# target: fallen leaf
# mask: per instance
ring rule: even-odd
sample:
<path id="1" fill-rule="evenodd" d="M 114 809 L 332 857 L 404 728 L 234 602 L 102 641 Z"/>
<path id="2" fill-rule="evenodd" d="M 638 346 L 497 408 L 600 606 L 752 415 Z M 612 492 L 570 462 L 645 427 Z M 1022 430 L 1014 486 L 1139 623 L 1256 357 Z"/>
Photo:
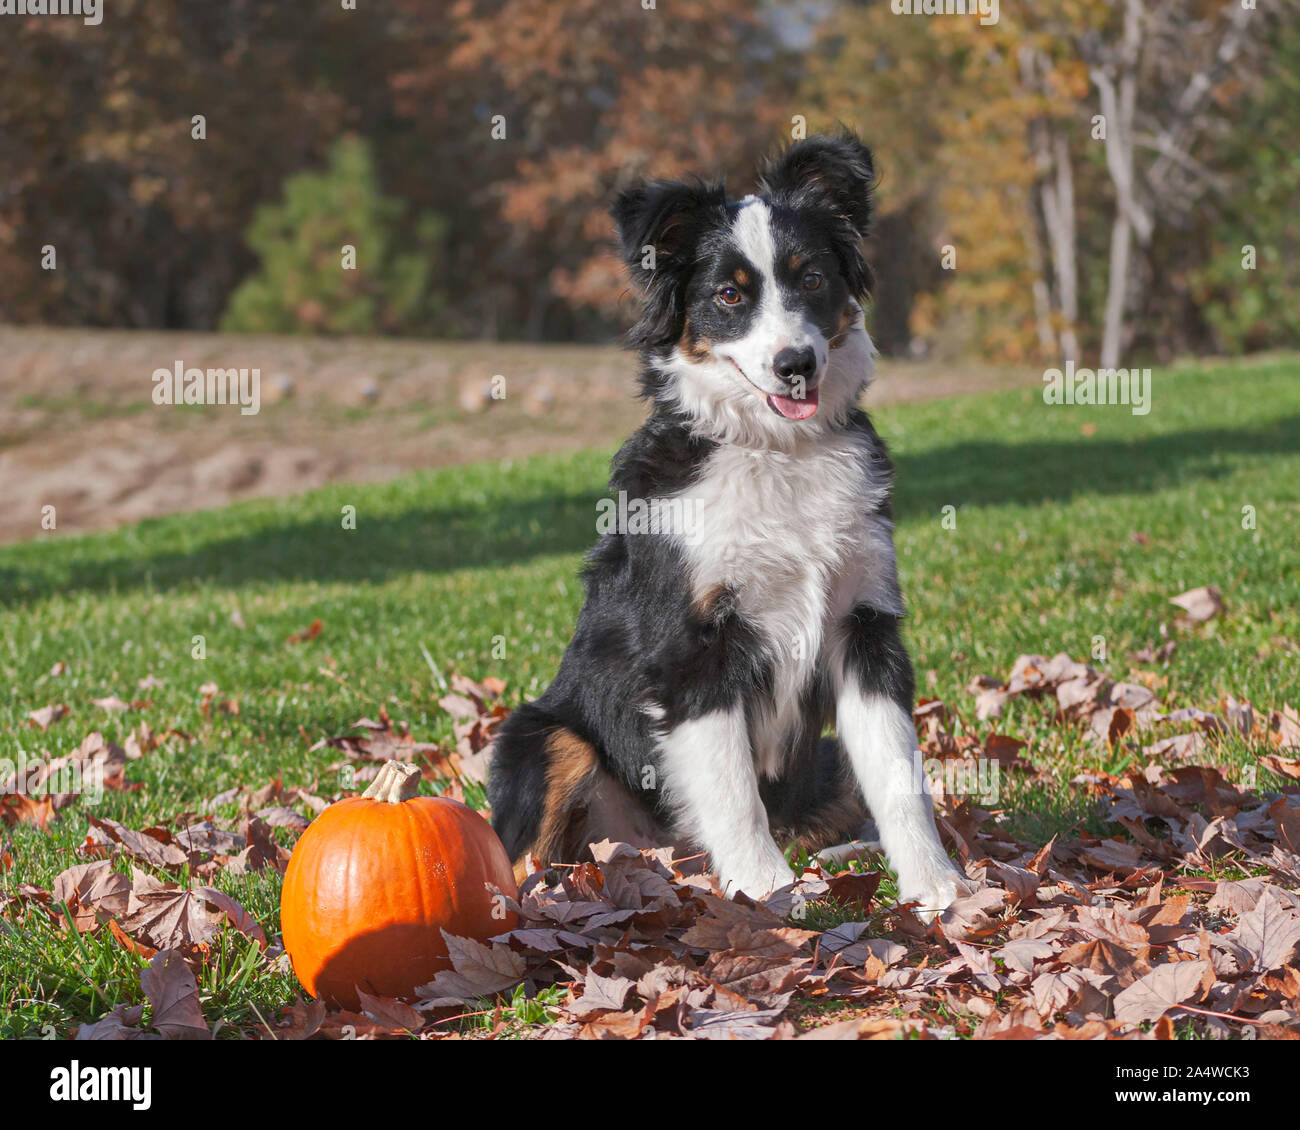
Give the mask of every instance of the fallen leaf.
<path id="1" fill-rule="evenodd" d="M 1171 598 L 1169 602 L 1185 610 L 1188 614 L 1188 619 L 1194 622 L 1203 622 L 1223 613 L 1225 609 L 1219 589 L 1213 585 L 1206 585 L 1183 593 Z"/>
<path id="2" fill-rule="evenodd" d="M 168 1039 L 211 1039 L 211 1034 L 204 1019 L 200 1005 L 197 984 L 193 973 L 180 954 L 173 950 L 161 950 L 140 974 L 141 986 L 152 1007 L 151 1026 Z"/>
<path id="3" fill-rule="evenodd" d="M 51 704 L 31 712 L 26 717 L 44 733 L 49 727 L 70 713 L 70 708 L 65 704 Z"/>
<path id="4" fill-rule="evenodd" d="M 358 987 L 357 994 L 362 1013 L 384 1027 L 397 1031 L 417 1032 L 427 1023 L 427 1018 L 421 1013 L 410 1005 L 394 998 L 375 996 L 366 993 Z"/>
<path id="5" fill-rule="evenodd" d="M 76 929 L 82 933 L 94 932 L 105 918 L 124 914 L 127 909 L 131 884 L 127 876 L 112 869 L 111 861 L 101 860 L 69 867 L 54 878 L 51 894 L 54 901 L 66 904 Z"/>
<path id="6" fill-rule="evenodd" d="M 1265 972 L 1280 968 L 1290 962 L 1300 943 L 1300 915 L 1285 907 L 1272 891 L 1266 891 L 1253 908 L 1242 916 L 1235 931 L 1230 935 L 1246 949 L 1259 971 Z"/>
<path id="7" fill-rule="evenodd" d="M 1115 1018 L 1123 1023 L 1134 1024 L 1157 1019 L 1167 1012 L 1197 995 L 1203 978 L 1211 966 L 1205 961 L 1184 961 L 1159 965 L 1118 994 L 1114 1000 Z"/>
<path id="8" fill-rule="evenodd" d="M 94 1023 L 79 1025 L 75 1038 L 79 1041 L 114 1041 L 158 1038 L 147 1033 L 139 1027 L 143 1013 L 143 1005 L 132 1006 L 118 1005 L 107 1015 Z"/>
<path id="9" fill-rule="evenodd" d="M 416 990 L 424 1008 L 466 1004 L 480 997 L 489 996 L 513 987 L 525 977 L 527 967 L 522 957 L 507 945 L 495 944 L 488 946 L 471 939 L 450 934 L 444 930 L 443 934 L 453 968 L 439 972 L 429 984 Z"/>
<path id="10" fill-rule="evenodd" d="M 154 828 L 138 831 L 126 827 L 119 822 L 106 818 L 101 819 L 90 815 L 89 820 L 90 828 L 85 842 L 85 846 L 117 846 L 133 859 L 161 868 L 180 868 L 188 862 L 189 855 L 166 829 Z"/>
<path id="11" fill-rule="evenodd" d="M 306 629 L 289 635 L 285 641 L 289 644 L 297 644 L 309 641 L 316 638 L 321 634 L 323 627 L 321 619 L 315 619 Z"/>

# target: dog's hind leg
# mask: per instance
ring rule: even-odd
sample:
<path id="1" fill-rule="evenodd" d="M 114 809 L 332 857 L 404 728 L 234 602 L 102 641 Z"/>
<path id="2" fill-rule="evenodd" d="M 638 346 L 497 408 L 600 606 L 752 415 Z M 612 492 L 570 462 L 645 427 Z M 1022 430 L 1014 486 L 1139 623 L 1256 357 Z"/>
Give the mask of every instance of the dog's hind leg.
<path id="1" fill-rule="evenodd" d="M 594 746 L 571 729 L 550 720 L 530 703 L 517 710 L 498 738 L 488 785 L 494 825 L 505 846 L 521 882 L 531 856 L 544 865 L 576 862 L 589 857 L 588 844 L 607 839 L 646 848 L 669 845 L 669 838 L 642 803 L 604 768 Z"/>
<path id="2" fill-rule="evenodd" d="M 808 856 L 817 855 L 822 849 L 860 838 L 868 821 L 866 808 L 851 770 L 846 764 L 837 741 L 826 737 L 817 743 L 814 756 L 803 766 L 792 766 L 791 774 L 777 782 L 760 781 L 760 786 L 770 817 L 772 833 L 779 845 L 793 845 Z M 800 778 L 797 783 L 789 778 L 796 772 Z"/>

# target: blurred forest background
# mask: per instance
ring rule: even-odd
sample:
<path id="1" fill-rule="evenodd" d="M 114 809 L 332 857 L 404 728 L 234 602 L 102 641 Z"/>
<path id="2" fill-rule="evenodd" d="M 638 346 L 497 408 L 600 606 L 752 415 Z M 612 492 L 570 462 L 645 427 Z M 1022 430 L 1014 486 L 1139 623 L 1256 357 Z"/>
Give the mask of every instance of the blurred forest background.
<path id="1" fill-rule="evenodd" d="M 99 27 L 72 17 L 3 17 L 0 42 L 0 321 L 21 324 L 579 342 L 611 339 L 630 300 L 609 249 L 608 199 L 631 177 L 723 173 L 736 195 L 748 189 L 756 157 L 795 135 L 849 124 L 876 148 L 880 176 L 873 331 L 883 352 L 897 356 L 978 355 L 999 362 L 1100 358 L 1111 363 L 1296 345 L 1300 328 L 1300 21 L 1290 0 L 1003 0 L 996 26 L 971 17 L 895 15 L 890 1 L 622 0 L 378 0 L 302 2 L 107 0 Z M 339 270 L 341 245 L 357 247 L 356 270 Z"/>

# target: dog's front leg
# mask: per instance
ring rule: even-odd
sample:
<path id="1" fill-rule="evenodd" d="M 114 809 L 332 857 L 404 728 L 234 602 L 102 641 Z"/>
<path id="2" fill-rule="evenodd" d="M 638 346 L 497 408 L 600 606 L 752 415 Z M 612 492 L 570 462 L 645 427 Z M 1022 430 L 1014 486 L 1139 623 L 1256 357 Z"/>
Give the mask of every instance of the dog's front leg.
<path id="1" fill-rule="evenodd" d="M 760 797 L 743 706 L 737 704 L 729 708 L 713 710 L 674 725 L 660 741 L 669 800 L 677 814 L 678 826 L 708 852 L 714 872 L 729 895 L 741 890 L 755 898 L 794 881 L 794 875 L 770 833 L 768 816 Z"/>
<path id="2" fill-rule="evenodd" d="M 837 731 L 877 826 L 886 855 L 897 872 L 900 902 L 918 902 L 918 913 L 928 921 L 972 887 L 950 861 L 940 841 L 912 721 L 914 682 L 911 662 L 901 639 L 898 617 L 859 604 L 843 624 L 842 648 L 836 672 Z"/>

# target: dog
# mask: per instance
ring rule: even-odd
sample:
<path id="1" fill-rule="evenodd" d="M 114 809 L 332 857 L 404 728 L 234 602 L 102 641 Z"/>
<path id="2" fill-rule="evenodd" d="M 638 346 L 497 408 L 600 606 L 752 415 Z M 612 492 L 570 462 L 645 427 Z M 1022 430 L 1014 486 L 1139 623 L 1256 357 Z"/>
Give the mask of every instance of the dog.
<path id="1" fill-rule="evenodd" d="M 488 784 L 493 825 L 522 875 L 529 855 L 545 863 L 580 860 L 590 844 L 608 838 L 646 846 L 669 843 L 704 853 L 724 890 L 760 897 L 795 880 L 781 844 L 813 848 L 853 838 L 869 809 L 904 900 L 930 918 L 971 889 L 940 844 L 913 727 L 914 675 L 899 629 L 904 613 L 892 537 L 892 463 L 859 400 L 872 377 L 874 352 L 862 313 L 873 280 L 861 246 L 871 219 L 875 174 L 871 152 L 855 135 L 847 132 L 796 141 L 760 167 L 757 193 L 729 201 L 722 183 L 647 181 L 623 190 L 612 207 L 621 253 L 642 304 L 628 341 L 641 355 L 640 381 L 650 416 L 613 459 L 611 487 L 643 520 L 602 534 L 585 562 L 585 603 L 556 677 L 541 697 L 514 710 L 496 737 Z M 833 721 L 839 741 L 821 736 Z"/>

